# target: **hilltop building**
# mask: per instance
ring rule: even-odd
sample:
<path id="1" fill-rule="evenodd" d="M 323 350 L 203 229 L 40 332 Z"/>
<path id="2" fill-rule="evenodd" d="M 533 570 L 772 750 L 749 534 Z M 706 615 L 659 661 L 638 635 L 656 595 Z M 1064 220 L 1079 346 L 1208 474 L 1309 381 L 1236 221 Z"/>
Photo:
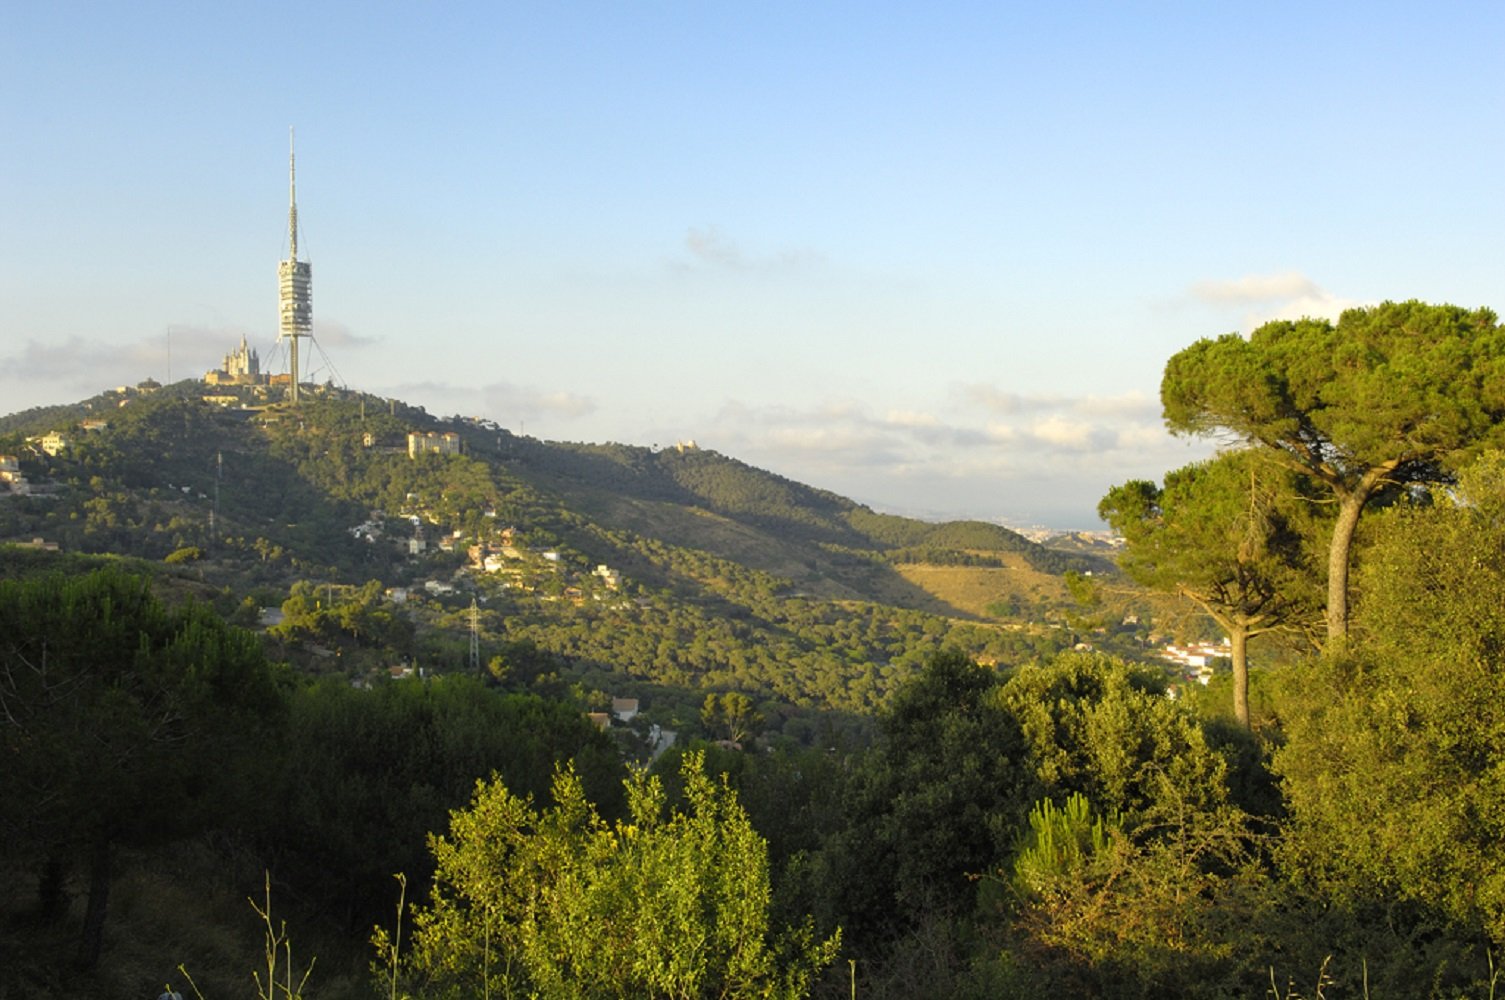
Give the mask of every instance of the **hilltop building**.
<path id="1" fill-rule="evenodd" d="M 259 356 L 255 349 L 250 347 L 243 334 L 239 347 L 224 356 L 221 368 L 207 372 L 204 377 L 204 383 L 211 385 L 259 385 L 266 384 L 267 378 L 261 373 Z"/>

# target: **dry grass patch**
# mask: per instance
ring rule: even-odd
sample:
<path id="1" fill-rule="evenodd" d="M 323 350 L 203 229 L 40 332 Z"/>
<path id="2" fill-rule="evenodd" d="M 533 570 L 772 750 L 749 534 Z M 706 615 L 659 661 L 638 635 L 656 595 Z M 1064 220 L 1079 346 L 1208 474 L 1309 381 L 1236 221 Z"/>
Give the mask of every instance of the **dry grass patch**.
<path id="1" fill-rule="evenodd" d="M 999 602 L 1014 602 L 1024 609 L 1041 603 L 1060 604 L 1071 600 L 1061 578 L 1034 570 L 1021 556 L 1010 554 L 1001 556 L 1008 564 L 1007 568 L 902 564 L 894 568 L 908 582 L 949 605 L 982 618 L 991 618 L 987 608 Z"/>

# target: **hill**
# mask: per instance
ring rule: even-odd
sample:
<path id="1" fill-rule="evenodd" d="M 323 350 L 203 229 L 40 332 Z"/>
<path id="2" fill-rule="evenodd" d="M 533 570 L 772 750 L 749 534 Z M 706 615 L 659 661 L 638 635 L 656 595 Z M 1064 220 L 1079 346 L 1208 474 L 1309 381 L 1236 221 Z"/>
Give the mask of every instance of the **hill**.
<path id="1" fill-rule="evenodd" d="M 65 551 L 136 557 L 197 582 L 242 624 L 272 621 L 260 609 L 276 608 L 283 620 L 268 631 L 280 654 L 311 670 L 367 677 L 394 669 L 470 670 L 470 633 L 475 631 L 484 665 L 513 685 L 573 689 L 589 703 L 622 692 L 648 697 L 663 722 L 693 726 L 703 691 L 742 690 L 763 700 L 771 729 L 816 710 L 868 714 L 915 663 L 945 643 L 997 662 L 1014 662 L 1076 641 L 1065 621 L 1064 571 L 1106 568 L 1101 559 L 1049 550 L 997 525 L 975 522 L 933 524 L 886 514 L 705 449 L 538 442 L 479 419 L 437 419 L 420 408 L 357 393 L 326 389 L 300 407 L 211 404 L 199 384 L 185 381 L 156 391 L 127 390 L 0 419 L 0 454 L 16 454 L 30 494 L 0 499 L 0 541 L 45 540 Z M 57 431 L 51 455 L 33 439 Z"/>

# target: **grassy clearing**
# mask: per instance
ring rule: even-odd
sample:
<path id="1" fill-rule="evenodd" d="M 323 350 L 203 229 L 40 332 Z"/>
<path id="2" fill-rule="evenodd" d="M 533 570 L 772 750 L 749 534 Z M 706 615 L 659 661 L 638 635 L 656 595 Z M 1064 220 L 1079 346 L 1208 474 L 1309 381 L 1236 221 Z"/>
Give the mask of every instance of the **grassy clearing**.
<path id="1" fill-rule="evenodd" d="M 1069 595 L 1061 579 L 1035 570 L 1018 554 L 1001 554 L 1008 568 L 902 564 L 894 568 L 908 583 L 925 591 L 940 601 L 981 618 L 992 618 L 987 609 L 997 602 L 1015 602 L 1021 609 L 1038 607 L 1042 604 L 1057 605 L 1069 603 Z"/>

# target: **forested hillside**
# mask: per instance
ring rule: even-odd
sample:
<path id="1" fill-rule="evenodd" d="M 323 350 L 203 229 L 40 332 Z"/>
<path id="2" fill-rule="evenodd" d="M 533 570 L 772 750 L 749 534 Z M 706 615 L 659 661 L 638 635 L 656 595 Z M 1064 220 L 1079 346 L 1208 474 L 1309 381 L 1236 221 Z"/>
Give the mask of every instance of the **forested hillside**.
<path id="1" fill-rule="evenodd" d="M 46 539 L 67 552 L 129 555 L 159 561 L 218 589 L 215 600 L 249 626 L 269 607 L 282 610 L 278 653 L 315 670 L 358 676 L 404 664 L 439 672 L 470 671 L 468 634 L 474 624 L 483 664 L 513 685 L 582 685 L 586 700 L 640 694 L 662 724 L 693 725 L 705 691 L 739 690 L 759 700 L 772 733 L 797 716 L 799 739 L 811 739 L 810 712 L 836 709 L 858 725 L 919 662 L 948 642 L 993 662 L 1013 662 L 1075 643 L 1061 572 L 1092 564 L 1043 549 L 1000 527 L 981 524 L 934 525 L 886 515 L 703 450 L 546 444 L 468 419 L 437 420 L 409 407 L 356 394 L 330 393 L 299 408 L 227 408 L 206 404 L 181 385 L 111 403 L 107 394 L 78 409 L 106 425 L 85 431 L 81 418 L 56 423 L 53 411 L 19 422 L 26 431 L 63 430 L 70 439 L 59 455 L 46 455 L 15 433 L 0 448 L 20 455 L 32 492 L 0 502 L 0 539 Z M 1007 555 L 1015 571 L 987 576 L 992 599 L 961 608 L 917 584 L 901 568 L 932 564 L 1002 569 Z M 408 432 L 455 434 L 458 453 L 409 455 Z"/>

